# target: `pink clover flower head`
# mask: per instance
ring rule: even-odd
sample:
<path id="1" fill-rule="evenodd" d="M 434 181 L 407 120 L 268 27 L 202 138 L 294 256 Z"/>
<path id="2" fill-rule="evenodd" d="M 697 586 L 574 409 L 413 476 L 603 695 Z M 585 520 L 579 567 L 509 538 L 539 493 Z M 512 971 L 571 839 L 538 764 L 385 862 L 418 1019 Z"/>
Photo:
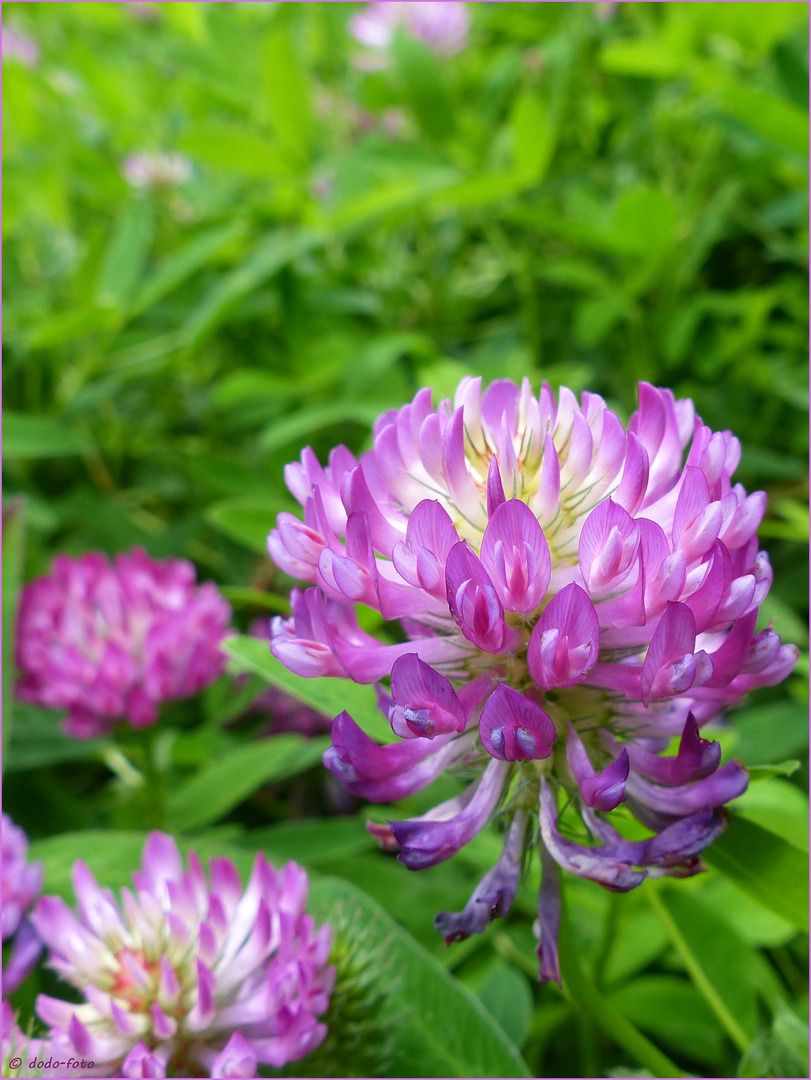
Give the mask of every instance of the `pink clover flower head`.
<path id="1" fill-rule="evenodd" d="M 28 863 L 28 841 L 25 833 L 5 812 L 2 816 L 2 941 L 14 938 L 2 975 L 3 990 L 6 995 L 13 993 L 27 977 L 38 961 L 42 948 L 40 940 L 27 916 L 30 908 L 41 892 L 43 877 L 43 866 L 41 862 Z"/>
<path id="2" fill-rule="evenodd" d="M 221 675 L 226 660 L 220 648 L 230 620 L 230 607 L 212 583 L 196 585 L 194 566 L 185 560 L 154 561 L 140 548 L 116 556 L 111 564 L 103 554 L 89 553 L 77 558 L 57 556 L 51 574 L 28 583 L 22 591 L 18 619 L 16 663 L 22 675 L 16 689 L 18 698 L 51 708 L 69 710 L 64 725 L 68 733 L 80 739 L 102 734 L 123 718 L 137 728 L 155 723 L 161 702 L 191 696 Z"/>
<path id="3" fill-rule="evenodd" d="M 515 891 L 516 851 L 530 840 L 530 817 L 539 814 L 543 879 L 540 914 L 542 979 L 557 978 L 558 867 L 618 891 L 637 887 L 647 875 L 690 875 L 702 869 L 698 855 L 727 824 L 722 806 L 743 792 L 749 778 L 739 761 L 720 764 L 720 746 L 702 737 L 699 729 L 757 687 L 776 684 L 790 674 L 798 653 L 772 630 L 756 631 L 758 608 L 770 588 L 771 568 L 755 537 L 766 499 L 731 482 L 741 447 L 730 431 L 712 432 L 695 413 L 692 403 L 642 382 L 638 408 L 626 427 L 598 395 L 543 387 L 536 397 L 529 384 L 464 378 L 453 399 L 433 407 L 430 390 L 421 390 L 410 404 L 377 419 L 373 447 L 358 460 L 342 446 L 322 466 L 309 448 L 285 471 L 288 486 L 303 508 L 303 521 L 284 513 L 269 539 L 269 551 L 281 569 L 310 583 L 292 594 L 293 618 L 273 620 L 271 652 L 300 676 L 331 675 L 368 683 L 391 678 L 391 694 L 379 691 L 398 743 L 379 747 L 345 712 L 335 719 L 325 763 L 351 794 L 383 803 L 412 795 L 450 767 L 480 774 L 460 796 L 416 819 L 378 828 L 375 834 L 412 870 L 450 858 L 496 813 L 506 823 L 504 856 L 462 914 L 439 919 L 446 940 L 456 940 L 505 912 Z M 399 620 L 406 641 L 382 641 L 360 628 L 354 604 L 376 608 L 386 621 Z M 608 817 L 623 802 L 652 835 L 629 844 Z M 567 838 L 586 829 L 588 844 Z"/>
<path id="4" fill-rule="evenodd" d="M 136 152 L 126 158 L 122 167 L 122 175 L 132 186 L 138 189 L 175 187 L 187 182 L 192 177 L 192 162 L 182 154 L 163 152 Z"/>
<path id="5" fill-rule="evenodd" d="M 441 55 L 451 55 L 464 50 L 468 42 L 469 26 L 469 17 L 466 4 L 462 2 L 372 2 L 350 19 L 350 31 L 358 42 L 374 50 L 384 51 L 389 48 L 397 30 L 402 29 L 412 37 L 422 42 L 433 51 Z"/>
<path id="6" fill-rule="evenodd" d="M 43 897 L 37 905 L 32 919 L 50 951 L 50 965 L 85 998 L 79 1006 L 42 994 L 36 1000 L 37 1015 L 50 1028 L 48 1039 L 55 1058 L 84 1058 L 95 1062 L 94 1069 L 77 1075 L 144 1077 L 203 1075 L 215 1077 L 254 1077 L 259 1063 L 279 1068 L 306 1055 L 323 1042 L 327 1027 L 317 1019 L 326 1011 L 334 982 L 334 968 L 328 965 L 332 929 L 325 925 L 316 930 L 312 918 L 305 913 L 309 881 L 304 870 L 293 862 L 277 872 L 259 852 L 244 892 L 236 866 L 226 858 L 212 858 L 207 876 L 197 855 L 190 851 L 186 871 L 172 836 L 153 831 L 145 844 L 141 869 L 133 875 L 134 889 L 122 889 L 120 901 L 99 885 L 81 859 L 73 865 L 73 882 L 78 904 L 74 912 L 58 897 Z"/>
<path id="7" fill-rule="evenodd" d="M 2 45 L 2 61 L 16 60 L 28 67 L 35 67 L 39 60 L 39 46 L 35 40 L 20 32 L 4 26 L 0 31 L 0 37 Z"/>

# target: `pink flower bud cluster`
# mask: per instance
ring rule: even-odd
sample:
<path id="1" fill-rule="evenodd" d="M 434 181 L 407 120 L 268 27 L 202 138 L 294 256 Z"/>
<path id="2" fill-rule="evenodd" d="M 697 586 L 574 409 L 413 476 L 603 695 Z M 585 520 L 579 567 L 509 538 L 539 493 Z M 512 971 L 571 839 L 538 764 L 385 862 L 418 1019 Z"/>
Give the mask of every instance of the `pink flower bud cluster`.
<path id="1" fill-rule="evenodd" d="M 85 738 L 106 732 L 122 719 L 139 728 L 155 724 L 161 702 L 191 696 L 222 674 L 225 659 L 220 647 L 230 620 L 230 607 L 212 583 L 196 586 L 194 566 L 183 560 L 154 561 L 140 548 L 115 557 L 111 565 L 103 554 L 89 553 L 77 558 L 57 556 L 50 575 L 34 580 L 22 589 L 17 628 L 16 663 L 22 675 L 15 692 L 20 699 L 51 708 L 68 710 L 64 729 L 74 737 Z"/>
<path id="2" fill-rule="evenodd" d="M 527 382 L 496 381 L 482 393 L 481 379 L 465 378 L 454 396 L 434 410 L 429 389 L 375 423 L 373 448 L 358 460 L 341 445 L 323 467 L 309 448 L 285 471 L 288 486 L 303 508 L 303 521 L 285 512 L 269 539 L 269 552 L 281 568 L 312 586 L 292 594 L 293 618 L 274 620 L 271 651 L 297 674 L 339 676 L 366 683 L 390 678 L 389 720 L 402 743 L 378 747 L 345 712 L 336 718 L 325 762 L 351 793 L 379 802 L 412 795 L 450 766 L 481 767 L 480 776 L 461 796 L 417 819 L 391 824 L 381 837 L 413 869 L 452 857 L 497 811 L 508 823 L 503 866 L 486 888 L 499 902 L 478 900 L 459 915 L 440 917 L 447 940 L 467 936 L 507 909 L 515 886 L 515 850 L 528 840 L 529 813 L 537 809 L 545 879 L 541 902 L 542 976 L 556 978 L 556 865 L 615 890 L 633 888 L 649 874 L 691 874 L 702 868 L 697 854 L 726 826 L 721 806 L 745 790 L 748 774 L 736 760 L 721 765 L 719 748 L 698 731 L 754 689 L 784 680 L 798 656 L 771 628 L 756 630 L 758 612 L 773 575 L 756 536 L 766 497 L 732 482 L 741 447 L 730 431 L 712 432 L 695 413 L 692 403 L 642 382 L 638 408 L 626 427 L 600 396 L 561 389 L 557 399 L 546 384 L 536 398 Z M 359 602 L 400 623 L 404 641 L 382 641 L 360 628 L 354 608 Z M 630 844 L 606 817 L 623 802 L 650 831 L 650 839 Z M 576 831 L 586 829 L 588 843 L 576 843 L 558 828 L 559 807 L 565 807 Z M 673 738 L 679 739 L 676 755 L 666 753 Z"/>
<path id="3" fill-rule="evenodd" d="M 44 1045 L 54 1059 L 91 1062 L 93 1067 L 75 1069 L 70 1075 L 114 1077 L 256 1077 L 259 1063 L 278 1069 L 307 1055 L 323 1041 L 327 1027 L 317 1019 L 326 1011 L 334 982 L 334 968 L 327 966 L 332 928 L 315 929 L 313 919 L 305 913 L 309 880 L 304 870 L 292 862 L 277 872 L 259 852 L 245 892 L 235 865 L 226 858 L 211 859 L 208 880 L 198 856 L 190 851 L 186 871 L 172 837 L 153 832 L 145 845 L 141 870 L 133 875 L 134 889 L 122 889 L 120 904 L 109 889 L 102 889 L 81 859 L 73 867 L 73 883 L 78 902 L 76 913 L 56 896 L 39 900 L 32 919 L 50 951 L 50 966 L 83 996 L 79 1005 L 40 994 L 36 1002 L 37 1015 L 50 1029 Z"/>

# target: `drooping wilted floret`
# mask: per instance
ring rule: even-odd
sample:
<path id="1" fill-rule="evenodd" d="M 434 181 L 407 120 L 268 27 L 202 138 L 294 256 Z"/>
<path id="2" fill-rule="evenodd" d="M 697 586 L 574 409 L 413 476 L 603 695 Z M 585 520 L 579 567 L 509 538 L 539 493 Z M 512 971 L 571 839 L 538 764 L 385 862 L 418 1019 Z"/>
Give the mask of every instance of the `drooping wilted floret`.
<path id="1" fill-rule="evenodd" d="M 81 1006 L 40 994 L 36 1013 L 51 1028 L 47 1040 L 53 1058 L 92 1060 L 93 1068 L 75 1075 L 139 1077 L 255 1077 L 258 1062 L 278 1068 L 303 1057 L 322 1042 L 327 1028 L 317 1019 L 326 1011 L 335 971 L 327 965 L 331 936 L 328 925 L 315 930 L 313 919 L 305 913 L 308 884 L 306 872 L 293 862 L 277 872 L 259 852 L 245 893 L 235 865 L 226 858 L 211 859 L 208 881 L 196 853 L 190 852 L 186 871 L 172 837 L 154 832 L 145 845 L 141 870 L 133 875 L 134 890 L 122 889 L 120 905 L 110 890 L 101 888 L 82 860 L 73 865 L 73 883 L 78 902 L 76 914 L 57 896 L 40 899 L 32 920 L 50 951 L 50 965 L 85 997 Z"/>
<path id="2" fill-rule="evenodd" d="M 755 536 L 766 505 L 762 491 L 749 495 L 731 479 L 740 457 L 740 443 L 729 431 L 713 432 L 695 415 L 692 403 L 642 382 L 628 429 L 598 395 L 560 390 L 557 400 L 546 384 L 535 398 L 528 383 L 494 382 L 482 393 L 480 379 L 465 378 L 451 401 L 433 408 L 429 389 L 376 421 L 374 448 L 358 460 L 344 447 L 336 448 L 323 468 L 309 449 L 286 472 L 287 485 L 304 508 L 304 521 L 281 513 L 268 547 L 278 566 L 313 586 L 292 596 L 293 618 L 274 621 L 273 654 L 301 676 L 342 676 L 364 683 L 391 677 L 389 720 L 403 742 L 381 748 L 345 712 L 336 718 L 325 763 L 352 793 L 376 801 L 391 801 L 419 791 L 450 765 L 480 763 L 482 774 L 459 798 L 414 820 L 392 824 L 383 839 L 411 869 L 448 859 L 481 829 L 499 805 L 508 821 L 504 857 L 461 915 L 440 917 L 446 940 L 467 936 L 507 909 L 517 886 L 516 866 L 531 808 L 539 806 L 545 880 L 541 905 L 542 977 L 557 977 L 555 864 L 616 891 L 634 888 L 649 874 L 691 874 L 701 868 L 697 855 L 726 826 L 721 806 L 744 791 L 748 776 L 739 761 L 720 765 L 719 746 L 702 738 L 698 730 L 756 687 L 777 683 L 789 674 L 798 654 L 770 629 L 756 632 L 757 611 L 771 584 L 771 567 Z M 354 604 L 372 606 L 387 620 L 400 620 L 407 641 L 384 643 L 359 628 Z M 623 801 L 653 835 L 629 844 L 605 817 Z M 558 828 L 559 804 L 586 826 L 589 842 L 568 840 Z M 676 756 L 664 753 L 673 737 L 680 739 Z M 507 783 L 519 769 L 524 783 Z"/>

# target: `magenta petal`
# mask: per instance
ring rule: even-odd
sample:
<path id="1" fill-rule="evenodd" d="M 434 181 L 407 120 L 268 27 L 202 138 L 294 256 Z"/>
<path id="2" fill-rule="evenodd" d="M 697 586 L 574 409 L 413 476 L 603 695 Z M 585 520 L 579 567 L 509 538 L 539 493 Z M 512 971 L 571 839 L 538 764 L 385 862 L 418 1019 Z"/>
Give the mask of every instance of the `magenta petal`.
<path id="1" fill-rule="evenodd" d="M 502 852 L 496 865 L 488 872 L 477 886 L 461 913 L 440 912 L 435 919 L 434 926 L 443 936 L 446 945 L 468 938 L 471 934 L 483 932 L 494 918 L 507 916 L 519 885 L 523 841 L 527 824 L 527 813 L 518 810 L 505 836 Z"/>
<path id="2" fill-rule="evenodd" d="M 435 865 L 453 856 L 484 827 L 499 799 L 509 766 L 504 762 L 492 760 L 488 765 L 480 781 L 468 789 L 466 805 L 455 815 L 445 820 L 433 820 L 428 817 L 389 823 L 401 850 L 398 859 L 410 869 L 420 869 Z"/>
<path id="3" fill-rule="evenodd" d="M 497 508 L 505 502 L 506 498 L 501 478 L 498 460 L 494 455 L 489 467 L 487 481 L 487 507 L 488 519 L 492 519 Z"/>
<path id="4" fill-rule="evenodd" d="M 630 768 L 628 754 L 623 751 L 615 760 L 599 772 L 595 771 L 584 745 L 573 725 L 569 724 L 567 732 L 566 752 L 569 765 L 578 784 L 585 805 L 607 812 L 615 808 L 624 800 L 626 783 Z"/>
<path id="5" fill-rule="evenodd" d="M 562 837 L 557 827 L 558 813 L 554 795 L 546 778 L 541 776 L 540 822 L 543 840 L 550 854 L 561 867 L 569 872 L 600 884 L 612 891 L 628 891 L 638 886 L 646 876 L 644 872 L 634 871 L 625 863 L 617 859 L 613 852 L 607 849 L 590 848 Z"/>
<path id="6" fill-rule="evenodd" d="M 695 719 L 690 712 L 685 723 L 677 755 L 673 757 L 655 754 L 631 743 L 625 747 L 635 771 L 648 779 L 670 787 L 679 786 L 710 775 L 718 768 L 721 755 L 720 743 L 701 738 Z"/>
<path id="7" fill-rule="evenodd" d="M 546 758 L 551 755 L 556 733 L 554 723 L 543 709 L 519 692 L 505 684 L 500 684 L 492 695 L 483 709 L 479 725 L 479 733 L 484 747 L 492 757 L 506 761 L 521 761 Z"/>
<path id="8" fill-rule="evenodd" d="M 31 923 L 28 919 L 23 919 L 14 936 L 12 945 L 7 962 L 2 971 L 2 986 L 4 995 L 10 995 L 23 983 L 36 965 L 43 948 L 42 941 Z"/>
<path id="9" fill-rule="evenodd" d="M 128 1080 L 144 1080 L 148 1078 L 156 1080 L 164 1080 L 166 1073 L 164 1065 L 149 1049 L 144 1042 L 138 1042 L 127 1055 L 121 1067 L 121 1075 Z"/>
<path id="10" fill-rule="evenodd" d="M 559 958 L 559 932 L 561 913 L 560 872 L 558 863 L 541 840 L 540 847 L 541 869 L 542 874 L 539 898 L 539 916 L 540 938 L 537 952 L 540 961 L 539 982 L 543 984 L 552 981 L 562 986 Z"/>
<path id="11" fill-rule="evenodd" d="M 579 545 L 579 560 L 584 582 L 590 595 L 596 599 L 614 591 L 625 579 L 638 557 L 640 541 L 639 529 L 631 516 L 624 509 L 609 498 L 599 504 L 589 515 L 583 525 Z"/>
<path id="12" fill-rule="evenodd" d="M 700 672 L 700 663 L 708 664 L 711 673 L 712 663 L 706 655 L 694 654 L 695 644 L 695 618 L 686 604 L 668 602 L 651 640 L 642 668 L 641 683 L 643 701 L 647 701 L 682 694 L 696 682 Z"/>
<path id="13" fill-rule="evenodd" d="M 343 783 L 352 783 L 361 780 L 385 780 L 411 768 L 437 750 L 442 739 L 431 742 L 412 740 L 398 744 L 380 745 L 367 735 L 346 711 L 337 716 L 333 722 L 331 732 L 333 743 L 324 753 L 324 764 Z"/>
<path id="14" fill-rule="evenodd" d="M 708 806 L 714 807 L 721 806 L 742 794 L 748 786 L 748 775 L 741 762 L 732 760 L 709 776 L 689 784 L 675 787 L 667 787 L 652 783 L 632 772 L 627 783 L 628 797 L 659 814 L 681 816 L 692 814 Z"/>
<path id="15" fill-rule="evenodd" d="M 583 681 L 597 660 L 599 648 L 599 625 L 594 605 L 581 587 L 573 583 L 563 588 L 550 602 L 532 632 L 527 651 L 527 660 L 530 674 L 536 685 L 545 690 L 572 686 Z"/>
<path id="16" fill-rule="evenodd" d="M 454 546 L 448 557 L 446 568 L 447 599 L 450 611 L 466 638 L 483 651 L 497 653 L 516 647 L 520 642 L 520 634 L 509 627 L 505 620 L 503 607 L 492 582 L 479 559 L 468 543 L 463 541 Z"/>
<path id="17" fill-rule="evenodd" d="M 481 547 L 481 562 L 493 583 L 505 610 L 527 613 L 535 610 L 544 599 L 551 576 L 551 559 L 547 542 L 542 529 L 535 515 L 526 503 L 516 498 L 497 506 L 485 530 Z"/>
<path id="18" fill-rule="evenodd" d="M 235 1031 L 211 1066 L 210 1074 L 211 1078 L 251 1078 L 256 1076 L 257 1062 L 257 1056 L 251 1044 L 239 1031 Z"/>
<path id="19" fill-rule="evenodd" d="M 391 679 L 392 693 L 395 703 L 389 714 L 393 730 L 403 737 L 425 737 L 431 739 L 438 735 L 464 731 L 466 718 L 462 705 L 451 683 L 412 652 L 398 658 L 393 665 Z"/>

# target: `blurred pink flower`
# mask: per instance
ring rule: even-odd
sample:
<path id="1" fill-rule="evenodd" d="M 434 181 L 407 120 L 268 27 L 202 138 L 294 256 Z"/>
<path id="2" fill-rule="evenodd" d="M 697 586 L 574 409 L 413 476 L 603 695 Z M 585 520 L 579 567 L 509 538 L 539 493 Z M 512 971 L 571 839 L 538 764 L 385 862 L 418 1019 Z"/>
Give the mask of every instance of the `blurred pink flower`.
<path id="1" fill-rule="evenodd" d="M 41 951 L 41 943 L 27 916 L 27 912 L 41 891 L 43 876 L 43 866 L 41 862 L 28 863 L 28 840 L 23 829 L 13 823 L 5 812 L 2 816 L 2 938 L 4 942 L 13 936 L 13 945 L 2 973 L 3 993 L 9 995 L 23 982 L 35 965 Z"/>
<path id="2" fill-rule="evenodd" d="M 185 560 L 154 561 L 140 548 L 129 553 L 115 556 L 112 566 L 104 555 L 90 552 L 78 558 L 57 556 L 51 574 L 27 584 L 21 592 L 15 660 L 22 675 L 15 692 L 20 699 L 51 708 L 68 710 L 64 729 L 74 737 L 85 738 L 106 732 L 122 719 L 139 728 L 156 723 L 160 702 L 192 696 L 223 672 L 225 660 L 220 648 L 230 620 L 230 607 L 211 582 L 196 586 L 194 566 Z"/>
<path id="3" fill-rule="evenodd" d="M 35 40 L 17 31 L 3 26 L 0 32 L 0 36 L 2 43 L 2 57 L 3 61 L 11 59 L 19 60 L 24 66 L 31 67 L 36 66 L 39 60 L 39 47 Z"/>
<path id="4" fill-rule="evenodd" d="M 79 1005 L 41 994 L 37 999 L 37 1014 L 50 1028 L 47 1043 L 55 1058 L 89 1058 L 95 1066 L 73 1074 L 105 1077 L 255 1077 L 259 1062 L 278 1069 L 305 1056 L 323 1041 L 327 1028 L 318 1018 L 326 1011 L 336 975 L 328 963 L 332 928 L 316 926 L 305 912 L 308 890 L 307 873 L 293 861 L 277 872 L 259 852 L 245 893 L 236 866 L 226 858 L 211 859 L 208 878 L 197 855 L 190 851 L 186 871 L 173 837 L 153 831 L 145 844 L 141 870 L 133 874 L 134 890 L 122 889 L 120 905 L 110 890 L 100 888 L 88 867 L 80 859 L 73 866 L 76 913 L 57 897 L 42 897 L 32 919 L 50 951 L 50 965 L 85 998 Z"/>
<path id="5" fill-rule="evenodd" d="M 349 26 L 352 34 L 359 43 L 378 51 L 389 49 L 397 29 L 402 29 L 411 36 L 421 41 L 433 51 L 442 55 L 451 55 L 462 51 L 468 43 L 469 19 L 466 4 L 461 2 L 372 2 L 351 18 Z"/>
<path id="6" fill-rule="evenodd" d="M 133 187 L 141 188 L 178 186 L 188 181 L 192 174 L 192 164 L 189 159 L 179 153 L 166 153 L 136 152 L 126 158 L 122 167 L 122 172 L 125 178 Z"/>

